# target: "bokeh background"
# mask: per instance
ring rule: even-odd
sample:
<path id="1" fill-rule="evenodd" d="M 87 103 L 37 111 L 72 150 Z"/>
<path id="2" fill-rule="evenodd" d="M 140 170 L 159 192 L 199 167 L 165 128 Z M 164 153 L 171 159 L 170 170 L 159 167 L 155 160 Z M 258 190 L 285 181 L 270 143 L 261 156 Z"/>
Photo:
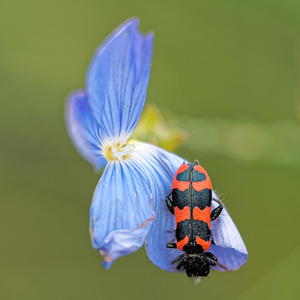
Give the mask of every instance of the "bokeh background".
<path id="1" fill-rule="evenodd" d="M 0 299 L 7 299 L 189 299 L 299 299 L 298 285 L 300 261 L 299 217 L 300 169 L 300 2 L 295 0 L 254 0 L 250 1 L 230 0 L 166 1 L 160 0 L 144 1 L 62 0 L 42 1 L 0 0 L 0 195 L 1 199 L 0 220 Z M 108 272 L 101 266 L 102 258 L 90 245 L 88 222 L 90 200 L 100 175 L 79 155 L 69 140 L 64 123 L 64 108 L 66 95 L 73 90 L 84 87 L 86 69 L 95 49 L 106 36 L 123 21 L 132 16 L 139 16 L 142 32 L 155 31 L 154 53 L 147 102 L 156 104 L 169 122 L 189 132 L 192 137 L 176 152 L 190 160 L 197 158 L 208 171 L 215 189 L 219 193 L 242 235 L 249 252 L 249 261 L 240 270 L 229 273 L 212 272 L 209 279 L 196 286 L 182 274 L 173 274 L 160 270 L 149 261 L 143 248 L 131 255 L 118 259 Z"/>

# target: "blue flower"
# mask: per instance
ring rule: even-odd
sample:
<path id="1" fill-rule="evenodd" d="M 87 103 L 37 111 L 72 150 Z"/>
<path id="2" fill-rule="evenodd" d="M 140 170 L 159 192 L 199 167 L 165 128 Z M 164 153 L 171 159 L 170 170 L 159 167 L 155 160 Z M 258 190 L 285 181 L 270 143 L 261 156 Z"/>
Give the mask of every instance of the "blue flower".
<path id="1" fill-rule="evenodd" d="M 174 175 L 184 160 L 176 155 L 151 144 L 145 143 L 130 139 L 140 117 L 145 101 L 150 72 L 153 43 L 153 33 L 143 35 L 138 31 L 138 19 L 130 19 L 119 26 L 97 49 L 87 74 L 86 90 L 77 91 L 70 95 L 67 102 L 66 113 L 67 128 L 73 142 L 82 156 L 92 164 L 97 171 L 105 168 L 94 193 L 90 213 L 90 230 L 93 248 L 99 250 L 105 261 L 104 266 L 108 269 L 116 258 L 134 252 L 145 243 L 148 255 L 152 262 L 162 269 L 178 272 L 171 263 L 179 254 L 179 250 L 169 249 L 165 245 L 174 237 L 175 221 L 174 217 L 168 210 L 165 203 L 165 196 L 170 192 Z M 212 234 L 216 245 L 212 245 L 212 251 L 219 259 L 221 264 L 228 270 L 236 269 L 246 262 L 247 251 L 237 230 L 225 208 L 219 218 L 212 223 Z"/>

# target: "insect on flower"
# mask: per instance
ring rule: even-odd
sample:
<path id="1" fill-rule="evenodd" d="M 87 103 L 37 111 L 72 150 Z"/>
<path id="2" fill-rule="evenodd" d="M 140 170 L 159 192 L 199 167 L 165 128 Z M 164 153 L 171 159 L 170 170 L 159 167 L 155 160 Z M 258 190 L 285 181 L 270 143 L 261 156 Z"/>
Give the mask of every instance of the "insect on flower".
<path id="1" fill-rule="evenodd" d="M 212 188 L 210 179 L 206 171 L 199 165 L 198 161 L 195 161 L 194 165 L 185 163 L 179 168 L 175 175 L 171 193 L 166 198 L 166 203 L 170 213 L 175 214 L 176 224 L 176 235 L 177 243 L 171 242 L 167 244 L 167 248 L 175 248 L 186 252 L 174 260 L 173 264 L 178 263 L 176 267 L 178 269 L 184 268 L 189 277 L 195 277 L 200 276 L 204 277 L 208 275 L 210 266 L 216 266 L 218 259 L 209 251 L 211 240 L 210 221 L 217 219 L 223 209 L 223 205 L 220 200 L 216 199 L 212 199 Z M 211 212 L 211 204 L 212 200 L 220 205 Z M 172 194 L 172 200 L 169 198 Z"/>
<path id="2" fill-rule="evenodd" d="M 212 186 L 211 181 L 206 171 L 199 164 L 197 159 L 194 164 L 188 163 L 183 163 L 177 171 L 174 178 L 171 192 L 166 197 L 166 205 L 169 211 L 175 215 L 176 229 L 176 238 L 167 243 L 167 248 L 180 250 L 181 254 L 172 261 L 177 270 L 185 270 L 188 276 L 193 278 L 196 282 L 200 282 L 202 277 L 206 277 L 209 274 L 210 268 L 225 271 L 235 270 L 245 263 L 247 258 L 247 250 L 240 235 L 222 203 L 212 190 Z"/>
<path id="3" fill-rule="evenodd" d="M 153 33 L 143 35 L 138 31 L 138 19 L 132 18 L 120 25 L 97 49 L 88 71 L 86 81 L 86 89 L 77 91 L 69 96 L 66 107 L 66 121 L 69 134 L 74 144 L 85 159 L 89 161 L 97 171 L 105 168 L 94 193 L 90 210 L 90 230 L 92 245 L 105 258 L 104 267 L 109 268 L 115 259 L 135 251 L 145 243 L 148 256 L 154 264 L 163 269 L 174 272 L 181 271 L 173 267 L 172 263 L 179 250 L 175 249 L 173 253 L 165 246 L 175 227 L 175 221 L 165 205 L 165 198 L 172 186 L 172 181 L 177 170 L 184 160 L 174 154 L 151 144 L 138 141 L 131 138 L 139 119 L 144 106 L 150 73 L 153 43 Z M 212 228 L 212 234 L 217 246 L 215 254 L 228 269 L 237 268 L 245 262 L 247 256 L 240 236 L 233 240 L 222 240 L 221 236 L 224 230 L 223 222 L 230 224 L 230 228 L 237 231 L 227 212 L 223 209 L 218 225 Z"/>

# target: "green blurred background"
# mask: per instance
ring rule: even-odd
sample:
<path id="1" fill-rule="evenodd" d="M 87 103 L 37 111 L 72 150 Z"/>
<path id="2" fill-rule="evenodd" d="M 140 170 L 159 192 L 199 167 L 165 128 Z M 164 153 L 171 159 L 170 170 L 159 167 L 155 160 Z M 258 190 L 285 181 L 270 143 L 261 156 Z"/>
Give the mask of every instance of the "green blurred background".
<path id="1" fill-rule="evenodd" d="M 248 0 L 153 1 L 51 0 L 4 1 L 0 0 L 0 141 L 1 249 L 0 262 L 0 299 L 154 299 L 297 299 L 300 262 L 299 216 L 300 172 L 300 34 L 300 2 L 296 0 Z M 249 252 L 248 263 L 238 271 L 229 273 L 212 272 L 209 279 L 196 286 L 183 274 L 179 275 L 160 270 L 149 261 L 143 248 L 136 253 L 117 260 L 108 272 L 101 266 L 102 258 L 90 245 L 88 222 L 90 201 L 99 177 L 88 163 L 81 158 L 69 140 L 64 123 L 64 105 L 67 94 L 73 90 L 84 87 L 86 69 L 95 49 L 106 36 L 123 21 L 132 16 L 139 16 L 142 32 L 155 31 L 154 53 L 147 102 L 157 104 L 168 121 L 190 132 L 192 137 L 177 153 L 191 160 L 198 158 L 208 171 L 215 189 L 219 193 L 243 237 Z"/>

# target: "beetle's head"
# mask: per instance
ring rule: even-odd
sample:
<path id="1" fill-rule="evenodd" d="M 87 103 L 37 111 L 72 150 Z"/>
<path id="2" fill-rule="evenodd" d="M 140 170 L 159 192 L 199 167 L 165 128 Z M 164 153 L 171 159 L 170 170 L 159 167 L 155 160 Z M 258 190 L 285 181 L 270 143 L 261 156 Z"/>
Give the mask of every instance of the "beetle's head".
<path id="1" fill-rule="evenodd" d="M 206 257 L 201 254 L 188 254 L 184 259 L 184 265 L 186 272 L 189 277 L 197 277 L 199 276 L 204 277 L 208 275 L 210 270 L 210 266 L 208 261 L 207 261 Z"/>

